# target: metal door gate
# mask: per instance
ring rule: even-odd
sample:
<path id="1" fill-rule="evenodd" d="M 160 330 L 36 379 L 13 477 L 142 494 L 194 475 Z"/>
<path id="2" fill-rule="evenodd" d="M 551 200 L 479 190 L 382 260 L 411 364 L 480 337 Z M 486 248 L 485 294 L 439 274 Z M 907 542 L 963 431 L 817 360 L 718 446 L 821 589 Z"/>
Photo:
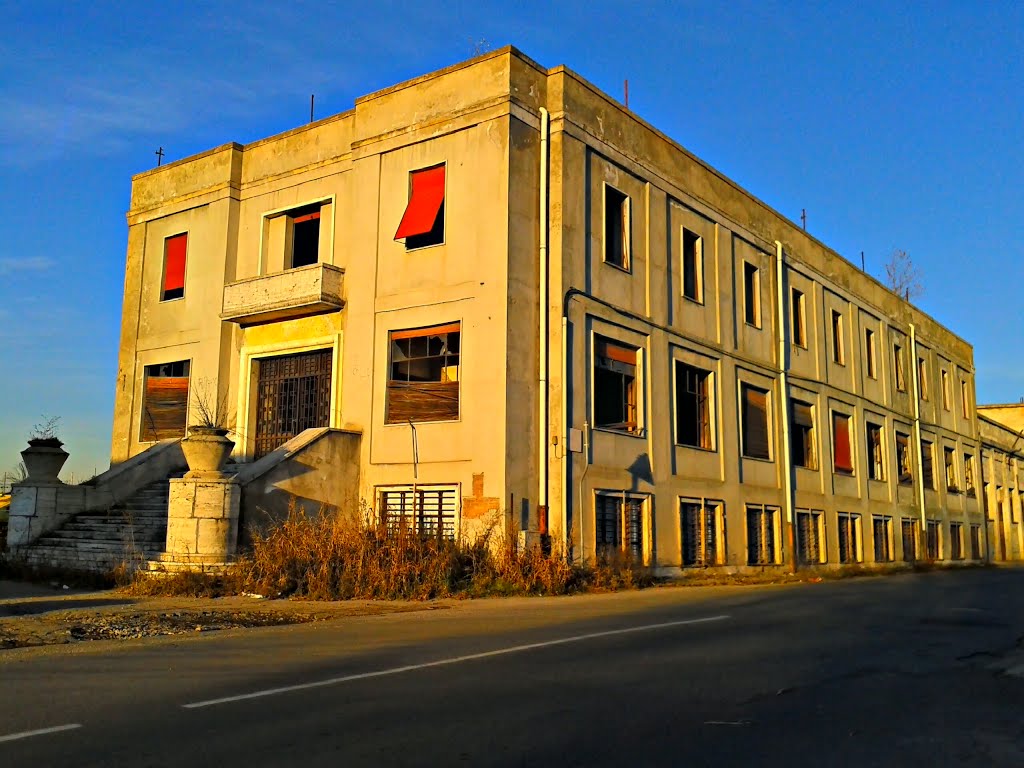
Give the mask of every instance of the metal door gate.
<path id="1" fill-rule="evenodd" d="M 305 429 L 329 426 L 332 364 L 332 349 L 325 349 L 306 353 L 259 359 L 258 364 L 258 398 L 256 424 L 255 458 L 259 458 L 269 453 Z"/>

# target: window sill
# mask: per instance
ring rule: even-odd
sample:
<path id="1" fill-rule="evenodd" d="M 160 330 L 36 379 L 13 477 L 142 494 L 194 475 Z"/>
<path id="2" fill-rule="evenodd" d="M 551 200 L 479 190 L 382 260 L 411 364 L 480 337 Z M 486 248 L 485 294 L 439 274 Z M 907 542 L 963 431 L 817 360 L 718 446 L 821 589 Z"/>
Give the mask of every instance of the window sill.
<path id="1" fill-rule="evenodd" d="M 632 274 L 631 267 L 628 265 L 622 265 L 609 261 L 605 259 L 602 259 L 602 263 L 608 266 L 627 274 Z"/>
<path id="2" fill-rule="evenodd" d="M 440 242 L 417 246 L 411 248 L 407 246 L 405 248 L 405 253 L 411 253 L 426 250 L 424 249 L 434 248 L 442 246 L 446 244 L 444 240 Z"/>
<path id="3" fill-rule="evenodd" d="M 613 427 L 601 426 L 594 426 L 592 430 L 599 432 L 620 435 L 635 438 L 646 439 L 645 429 L 641 428 L 634 431 L 630 431 L 622 429 L 617 429 Z"/>
<path id="4" fill-rule="evenodd" d="M 816 474 L 819 472 L 819 468 L 815 466 L 809 466 L 794 464 L 794 467 L 797 469 L 815 473 Z"/>
<path id="5" fill-rule="evenodd" d="M 888 484 L 887 480 L 884 478 L 873 478 L 869 477 L 869 482 L 884 486 Z"/>
<path id="6" fill-rule="evenodd" d="M 675 445 L 676 448 L 681 448 L 695 450 L 705 453 L 717 453 L 717 449 L 712 447 L 713 448 L 706 448 L 702 446 L 680 443 L 676 442 Z"/>
<path id="7" fill-rule="evenodd" d="M 856 476 L 853 469 L 838 468 L 834 468 L 834 474 L 846 477 L 851 477 L 851 478 Z"/>
<path id="8" fill-rule="evenodd" d="M 752 323 L 748 321 L 744 321 L 744 323 L 747 327 L 752 328 L 759 331 L 763 329 L 761 325 Z"/>
<path id="9" fill-rule="evenodd" d="M 706 306 L 704 301 L 702 299 L 690 297 L 684 294 L 682 297 L 684 301 L 698 306 L 702 307 Z"/>
<path id="10" fill-rule="evenodd" d="M 456 424 L 461 423 L 461 418 L 456 419 L 432 420 L 412 420 L 411 422 L 408 420 L 391 422 L 385 421 L 383 427 L 408 427 L 410 423 L 414 426 L 418 427 L 422 425 L 437 424 Z"/>
<path id="11" fill-rule="evenodd" d="M 769 458 L 756 457 L 743 454 L 742 459 L 751 461 L 755 461 L 768 464 L 773 464 L 775 459 Z"/>
<path id="12" fill-rule="evenodd" d="M 165 299 L 161 298 L 158 302 L 160 304 L 169 304 L 174 302 L 183 301 L 185 297 L 181 296 L 177 297 Z"/>

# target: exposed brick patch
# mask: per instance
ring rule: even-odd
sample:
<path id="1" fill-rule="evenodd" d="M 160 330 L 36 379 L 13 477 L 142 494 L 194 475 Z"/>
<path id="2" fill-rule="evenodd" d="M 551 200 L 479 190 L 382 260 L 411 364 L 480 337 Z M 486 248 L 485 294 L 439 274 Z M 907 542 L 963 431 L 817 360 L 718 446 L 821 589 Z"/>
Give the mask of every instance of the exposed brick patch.
<path id="1" fill-rule="evenodd" d="M 500 510 L 500 500 L 496 497 L 484 497 L 484 473 L 473 474 L 473 496 L 463 496 L 462 511 L 463 519 L 479 519 L 491 513 L 497 514 Z"/>

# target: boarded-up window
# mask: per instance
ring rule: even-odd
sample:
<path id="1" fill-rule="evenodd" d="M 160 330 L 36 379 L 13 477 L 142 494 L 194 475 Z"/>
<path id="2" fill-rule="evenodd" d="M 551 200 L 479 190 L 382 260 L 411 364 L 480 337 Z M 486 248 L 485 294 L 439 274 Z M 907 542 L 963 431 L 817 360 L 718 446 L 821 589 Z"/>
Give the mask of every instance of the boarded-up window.
<path id="1" fill-rule="evenodd" d="M 681 561 L 683 566 L 707 566 L 722 564 L 720 541 L 720 533 L 723 523 L 720 503 L 695 500 L 680 500 Z"/>
<path id="2" fill-rule="evenodd" d="M 844 414 L 833 412 L 833 431 L 834 465 L 835 471 L 847 474 L 853 474 L 853 466 L 850 436 L 850 417 Z"/>
<path id="3" fill-rule="evenodd" d="M 743 432 L 743 455 L 747 457 L 768 460 L 770 455 L 768 404 L 768 391 L 744 384 L 741 388 Z"/>
<path id="4" fill-rule="evenodd" d="M 604 185 L 604 261 L 626 270 L 630 269 L 631 260 L 630 247 L 631 243 L 630 230 L 630 202 L 628 196 L 610 186 Z"/>
<path id="5" fill-rule="evenodd" d="M 390 355 L 386 423 L 394 423 L 455 420 L 459 418 L 460 323 L 409 330 L 393 331 L 389 334 Z"/>
<path id="6" fill-rule="evenodd" d="M 797 540 L 799 560 L 803 565 L 825 563 L 823 514 L 821 511 L 808 510 L 797 512 Z"/>
<path id="7" fill-rule="evenodd" d="M 906 385 L 904 364 L 902 347 L 899 345 L 893 345 L 893 352 L 894 374 L 896 390 L 902 392 L 906 392 Z"/>
<path id="8" fill-rule="evenodd" d="M 711 372 L 676 361 L 676 426 L 677 440 L 679 444 L 712 450 L 710 390 Z"/>
<path id="9" fill-rule="evenodd" d="M 868 464 L 869 478 L 875 480 L 884 480 L 885 478 L 882 437 L 882 426 L 868 422 L 866 429 L 868 456 Z"/>
<path id="10" fill-rule="evenodd" d="M 927 401 L 929 398 L 929 390 L 927 376 L 927 368 L 925 358 L 918 358 L 918 378 L 920 397 L 921 401 Z"/>
<path id="11" fill-rule="evenodd" d="M 874 550 L 874 558 L 875 562 L 888 562 L 894 559 L 893 551 L 892 532 L 892 518 L 887 516 L 876 516 L 872 517 L 872 523 Z"/>
<path id="12" fill-rule="evenodd" d="M 596 427 L 634 433 L 639 431 L 637 397 L 637 349 L 599 336 L 595 340 L 594 400 L 594 423 Z"/>
<path id="13" fill-rule="evenodd" d="M 415 535 L 454 539 L 456 534 L 457 502 L 457 486 L 405 486 L 378 488 L 378 514 L 381 522 L 390 534 L 395 535 L 403 532 Z"/>
<path id="14" fill-rule="evenodd" d="M 145 366 L 140 442 L 151 442 L 171 438 L 184 437 L 187 425 L 190 363 L 188 360 Z"/>
<path id="15" fill-rule="evenodd" d="M 813 407 L 810 403 L 793 400 L 791 404 L 792 416 L 792 457 L 794 465 L 810 469 L 816 469 L 816 454 L 814 440 Z"/>
<path id="16" fill-rule="evenodd" d="M 162 301 L 180 298 L 184 296 L 185 275 L 188 237 L 187 233 L 182 233 L 171 237 L 166 238 L 164 248 L 164 267 L 161 296 Z"/>
<path id="17" fill-rule="evenodd" d="M 683 251 L 682 256 L 683 291 L 684 297 L 697 302 L 703 302 L 703 239 L 695 233 L 684 228 L 682 242 Z"/>
<path id="18" fill-rule="evenodd" d="M 912 461 L 909 446 L 909 434 L 896 432 L 896 444 L 899 478 L 900 484 L 911 484 L 913 475 L 912 468 Z"/>
<path id="19" fill-rule="evenodd" d="M 407 250 L 442 244 L 444 240 L 445 224 L 445 200 L 446 166 L 442 164 L 429 168 L 417 170 L 410 173 L 409 184 L 409 200 L 394 239 L 399 240 L 404 239 Z"/>
<path id="20" fill-rule="evenodd" d="M 970 417 L 970 406 L 969 387 L 967 381 L 961 380 L 960 384 L 961 392 L 962 415 L 965 419 Z"/>
<path id="21" fill-rule="evenodd" d="M 860 529 L 860 514 L 839 512 L 837 516 L 838 532 L 839 562 L 844 563 L 850 563 L 859 562 L 861 558 Z"/>
<path id="22" fill-rule="evenodd" d="M 599 558 L 605 559 L 625 555 L 639 562 L 643 561 L 644 534 L 643 529 L 643 499 L 602 493 L 596 496 L 595 521 L 595 537 L 596 553 Z"/>
<path id="23" fill-rule="evenodd" d="M 934 490 L 935 486 L 934 482 L 933 461 L 933 446 L 932 442 L 921 440 L 922 462 L 922 480 L 925 488 Z"/>
<path id="24" fill-rule="evenodd" d="M 747 505 L 746 511 L 747 523 L 747 533 L 748 565 L 764 565 L 776 563 L 778 550 L 777 543 L 777 531 L 778 509 L 756 505 Z"/>

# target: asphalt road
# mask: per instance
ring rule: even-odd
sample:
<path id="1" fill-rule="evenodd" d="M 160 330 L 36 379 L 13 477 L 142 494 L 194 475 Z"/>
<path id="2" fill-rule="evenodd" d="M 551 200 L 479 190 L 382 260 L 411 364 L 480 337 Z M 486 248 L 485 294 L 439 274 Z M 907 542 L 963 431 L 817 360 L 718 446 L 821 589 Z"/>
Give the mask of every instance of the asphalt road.
<path id="1" fill-rule="evenodd" d="M 775 588 L 671 589 L 578 598 L 474 601 L 417 613 L 345 619 L 321 624 L 217 633 L 194 637 L 0 654 L 0 767 L 39 766 L 498 766 L 899 766 L 1024 765 L 1024 571 L 1020 570 L 920 574 Z"/>

